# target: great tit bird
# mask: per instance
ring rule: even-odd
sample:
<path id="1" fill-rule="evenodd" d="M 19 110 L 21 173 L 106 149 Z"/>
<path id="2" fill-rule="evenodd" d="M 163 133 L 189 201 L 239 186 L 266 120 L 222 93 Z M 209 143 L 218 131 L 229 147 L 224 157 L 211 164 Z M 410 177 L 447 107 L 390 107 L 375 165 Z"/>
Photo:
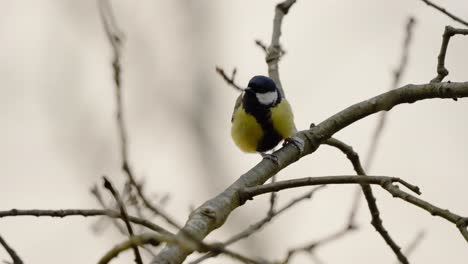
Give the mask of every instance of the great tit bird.
<path id="1" fill-rule="evenodd" d="M 264 158 L 272 158 L 264 153 L 271 150 L 283 140 L 291 139 L 296 132 L 294 121 L 293 113 L 288 102 L 281 93 L 273 80 L 265 76 L 254 76 L 249 82 L 247 87 L 237 99 L 232 116 L 232 122 L 231 135 L 236 145 L 244 152 L 260 152 Z"/>

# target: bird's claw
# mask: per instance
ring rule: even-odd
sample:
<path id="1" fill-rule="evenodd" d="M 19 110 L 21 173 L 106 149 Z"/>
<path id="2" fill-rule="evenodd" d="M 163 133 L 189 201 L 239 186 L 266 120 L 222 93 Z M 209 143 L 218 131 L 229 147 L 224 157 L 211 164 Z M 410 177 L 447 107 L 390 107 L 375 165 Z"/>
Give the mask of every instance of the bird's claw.
<path id="1" fill-rule="evenodd" d="M 279 165 L 279 162 L 278 157 L 273 154 L 261 153 L 260 153 L 263 159 L 267 159 L 271 161 L 276 165 Z"/>
<path id="2" fill-rule="evenodd" d="M 292 136 L 294 137 L 286 138 L 284 141 L 283 146 L 284 146 L 291 143 L 292 144 L 298 149 L 301 154 L 303 153 L 305 145 L 304 140 L 296 136 Z"/>

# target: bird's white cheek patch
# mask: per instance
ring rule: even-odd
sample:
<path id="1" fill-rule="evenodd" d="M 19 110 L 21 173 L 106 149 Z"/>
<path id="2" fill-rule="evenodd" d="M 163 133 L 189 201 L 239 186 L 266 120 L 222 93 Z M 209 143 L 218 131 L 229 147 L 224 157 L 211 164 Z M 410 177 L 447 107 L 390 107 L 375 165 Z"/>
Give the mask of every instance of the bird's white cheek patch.
<path id="1" fill-rule="evenodd" d="M 272 91 L 274 92 L 260 93 L 256 93 L 256 96 L 259 102 L 264 105 L 270 105 L 277 101 L 277 96 L 278 96 L 276 91 Z"/>

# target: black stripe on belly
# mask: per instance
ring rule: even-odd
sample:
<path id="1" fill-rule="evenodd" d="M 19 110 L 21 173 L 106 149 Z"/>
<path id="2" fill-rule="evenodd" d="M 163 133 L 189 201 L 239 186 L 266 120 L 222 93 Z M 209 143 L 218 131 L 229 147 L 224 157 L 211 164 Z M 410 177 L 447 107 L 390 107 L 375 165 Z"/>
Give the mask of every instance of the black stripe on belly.
<path id="1" fill-rule="evenodd" d="M 271 118 L 271 112 L 270 107 L 259 104 L 254 95 L 246 94 L 243 99 L 243 106 L 246 112 L 254 116 L 257 121 L 262 128 L 263 132 L 263 136 L 258 143 L 256 149 L 259 152 L 264 152 L 272 149 L 283 139 L 281 135 L 274 129 L 273 124 Z"/>
<path id="2" fill-rule="evenodd" d="M 272 124 L 271 120 L 266 128 L 262 123 L 262 128 L 264 132 L 264 134 L 257 146 L 257 151 L 260 152 L 265 152 L 272 149 L 282 140 L 282 136 L 274 129 Z"/>

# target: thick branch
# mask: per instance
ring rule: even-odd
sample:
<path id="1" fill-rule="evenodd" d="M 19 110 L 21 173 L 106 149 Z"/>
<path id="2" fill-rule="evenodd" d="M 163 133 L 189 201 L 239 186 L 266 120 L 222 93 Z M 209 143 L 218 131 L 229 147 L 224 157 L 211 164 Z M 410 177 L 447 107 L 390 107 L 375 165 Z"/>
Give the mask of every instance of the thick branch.
<path id="1" fill-rule="evenodd" d="M 300 154 L 296 147 L 290 143 L 274 153 L 278 160 L 278 165 L 268 160 L 263 160 L 246 173 L 219 195 L 207 201 L 193 212 L 190 216 L 182 230 L 179 234 L 189 233 L 195 238 L 201 240 L 212 231 L 222 225 L 232 211 L 240 205 L 239 190 L 245 188 L 262 184 L 273 175 L 304 156 L 313 153 L 319 146 L 321 142 L 329 138 L 342 129 L 355 122 L 372 114 L 382 111 L 388 111 L 397 105 L 405 103 L 413 103 L 417 101 L 434 98 L 457 98 L 468 97 L 468 82 L 458 83 L 433 83 L 418 85 L 407 85 L 353 105 L 332 116 L 311 129 L 299 132 L 297 136 L 304 140 L 304 150 Z M 158 257 L 154 259 L 152 263 L 181 263 L 191 252 L 174 245 L 170 245 L 162 250 Z"/>
<path id="2" fill-rule="evenodd" d="M 23 262 L 14 249 L 10 247 L 7 243 L 2 237 L 0 234 L 0 245 L 2 245 L 10 256 L 13 261 L 13 264 L 23 264 Z"/>

